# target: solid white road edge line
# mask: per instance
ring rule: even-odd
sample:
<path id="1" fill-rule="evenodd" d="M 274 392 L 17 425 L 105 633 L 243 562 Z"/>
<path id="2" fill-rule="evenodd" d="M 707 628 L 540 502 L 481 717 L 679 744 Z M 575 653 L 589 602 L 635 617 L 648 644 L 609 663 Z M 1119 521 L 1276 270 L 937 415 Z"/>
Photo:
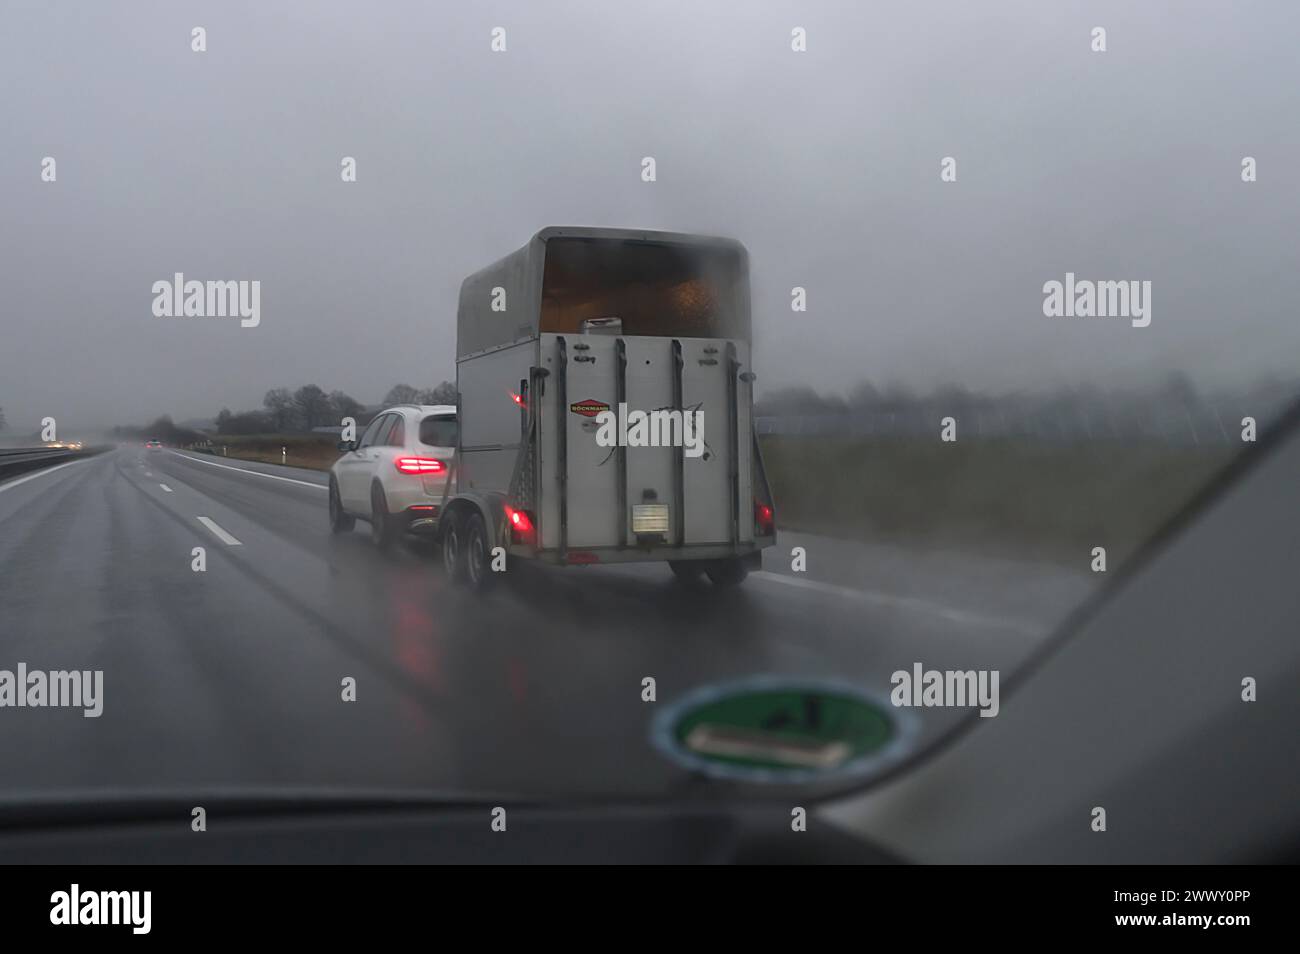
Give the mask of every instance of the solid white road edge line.
<path id="1" fill-rule="evenodd" d="M 767 581 L 885 605 L 899 606 L 922 611 L 958 622 L 1008 629 L 1025 636 L 1038 636 L 1044 634 L 1048 628 L 1020 621 L 999 618 L 952 608 L 917 598 L 854 589 L 816 581 L 800 579 L 767 571 L 756 571 L 750 575 Z M 168 452 L 185 459 L 243 474 L 288 482 L 328 491 L 327 486 L 205 460 L 172 450 Z"/>
<path id="2" fill-rule="evenodd" d="M 0 484 L 0 491 L 5 491 L 26 482 L 76 464 L 85 462 L 94 458 L 88 458 L 84 460 L 71 461 L 51 467 L 39 470 L 34 473 L 23 476 Z"/>
<path id="3" fill-rule="evenodd" d="M 754 571 L 749 575 L 762 580 L 885 605 L 890 605 L 930 613 L 956 622 L 1011 630 L 1023 636 L 1040 636 L 1050 631 L 1051 627 L 1034 625 L 1023 621 L 995 617 L 945 606 L 920 598 L 870 591 L 859 590 L 813 580 L 808 580 L 769 571 Z"/>
<path id="4" fill-rule="evenodd" d="M 185 459 L 237 472 L 242 474 L 278 480 L 310 487 L 324 491 L 328 490 L 327 485 L 319 484 L 245 469 L 202 459 L 174 451 L 169 452 Z"/>

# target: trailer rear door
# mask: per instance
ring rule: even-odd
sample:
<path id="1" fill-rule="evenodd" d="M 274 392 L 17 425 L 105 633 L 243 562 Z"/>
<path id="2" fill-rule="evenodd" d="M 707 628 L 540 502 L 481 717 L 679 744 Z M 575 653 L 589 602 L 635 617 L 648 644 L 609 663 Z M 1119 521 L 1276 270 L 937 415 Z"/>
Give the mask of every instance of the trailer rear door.
<path id="1" fill-rule="evenodd" d="M 751 394 L 741 374 L 748 370 L 748 345 L 721 339 L 636 336 L 543 334 L 541 344 L 542 363 L 548 372 L 539 439 L 542 502 L 540 527 L 542 548 L 571 550 L 654 545 L 682 546 L 732 544 L 753 541 L 751 473 Z M 696 441 L 685 428 L 683 413 L 702 411 L 702 433 Z M 638 433 L 633 411 L 648 415 L 644 430 Z M 615 417 L 614 425 L 601 426 L 607 412 Z"/>

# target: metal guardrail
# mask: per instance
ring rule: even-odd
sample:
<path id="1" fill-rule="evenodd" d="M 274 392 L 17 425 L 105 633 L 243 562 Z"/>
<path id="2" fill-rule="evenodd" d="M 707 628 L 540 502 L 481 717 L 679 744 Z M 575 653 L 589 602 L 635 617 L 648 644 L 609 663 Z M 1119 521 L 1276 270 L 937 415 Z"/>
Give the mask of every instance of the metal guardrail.
<path id="1" fill-rule="evenodd" d="M 13 477 L 25 472 L 82 458 L 97 453 L 101 449 L 95 448 L 72 449 L 66 448 L 30 447 L 28 448 L 0 448 L 0 481 Z"/>

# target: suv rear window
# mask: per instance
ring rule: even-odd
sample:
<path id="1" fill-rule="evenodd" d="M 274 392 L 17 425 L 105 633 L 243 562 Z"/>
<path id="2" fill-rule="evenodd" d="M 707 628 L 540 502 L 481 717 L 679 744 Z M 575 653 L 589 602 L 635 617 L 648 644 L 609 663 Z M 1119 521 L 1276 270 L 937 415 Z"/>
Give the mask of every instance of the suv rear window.
<path id="1" fill-rule="evenodd" d="M 437 447 L 455 447 L 457 443 L 457 423 L 455 415 L 433 415 L 424 418 L 420 424 L 419 441 L 424 444 Z"/>

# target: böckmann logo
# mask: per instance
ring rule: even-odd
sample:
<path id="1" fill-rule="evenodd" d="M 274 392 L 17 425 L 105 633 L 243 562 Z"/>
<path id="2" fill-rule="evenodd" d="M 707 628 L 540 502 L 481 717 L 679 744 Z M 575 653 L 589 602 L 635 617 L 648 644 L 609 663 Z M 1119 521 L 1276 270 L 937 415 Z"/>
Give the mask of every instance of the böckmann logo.
<path id="1" fill-rule="evenodd" d="M 571 412 L 589 418 L 594 418 L 602 412 L 609 411 L 611 406 L 606 403 L 592 399 L 575 402 L 570 407 Z"/>

